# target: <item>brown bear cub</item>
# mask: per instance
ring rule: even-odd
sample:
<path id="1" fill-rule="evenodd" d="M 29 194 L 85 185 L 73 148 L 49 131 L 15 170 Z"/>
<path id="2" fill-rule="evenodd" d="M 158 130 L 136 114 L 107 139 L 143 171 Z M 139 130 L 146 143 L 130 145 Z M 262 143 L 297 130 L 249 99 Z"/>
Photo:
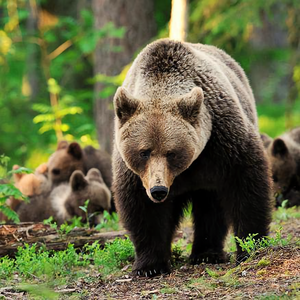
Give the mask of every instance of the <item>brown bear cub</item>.
<path id="1" fill-rule="evenodd" d="M 63 182 L 68 182 L 74 170 L 81 170 L 85 175 L 92 168 L 96 168 L 100 171 L 103 176 L 104 181 L 109 188 L 111 187 L 112 183 L 112 175 L 111 158 L 107 152 L 100 150 L 98 150 L 91 146 L 88 146 L 82 149 L 80 145 L 76 142 L 69 143 L 65 141 L 62 141 L 58 143 L 57 149 L 50 157 L 48 163 L 48 174 L 53 186 L 55 186 Z"/>
<path id="2" fill-rule="evenodd" d="M 190 258 L 194 265 L 202 262 L 213 263 L 225 262 L 226 258 L 223 248 L 228 229 L 232 224 L 235 235 L 243 239 L 250 234 L 257 234 L 256 238 L 266 237 L 271 217 L 271 176 L 266 155 L 258 131 L 255 101 L 247 79 L 241 67 L 227 54 L 215 47 L 199 44 L 186 43 L 163 39 L 150 44 L 138 55 L 130 69 L 122 86 L 117 91 L 114 98 L 115 120 L 115 138 L 113 158 L 113 190 L 118 212 L 135 246 L 136 256 L 133 273 L 137 275 L 152 276 L 170 272 L 171 243 L 174 232 L 180 221 L 185 207 L 191 202 L 194 221 L 194 241 Z M 248 255 L 237 245 L 237 262 L 244 260 Z"/>
<path id="3" fill-rule="evenodd" d="M 63 183 L 55 187 L 47 194 L 32 196 L 29 203 L 25 203 L 23 202 L 17 210 L 21 222 L 31 221 L 34 222 L 40 222 L 52 216 L 59 225 L 75 216 L 82 217 L 82 221 L 86 222 L 86 213 L 78 206 L 84 206 L 86 200 L 89 200 L 88 209 L 88 214 L 90 215 L 97 212 L 101 213 L 104 210 L 110 210 L 111 204 L 111 195 L 110 191 L 106 185 L 99 170 L 94 168 L 91 168 L 86 176 L 79 170 L 74 171 L 70 179 L 70 183 Z M 96 222 L 96 215 L 89 220 L 94 225 Z"/>
<path id="4" fill-rule="evenodd" d="M 105 151 L 96 149 L 92 146 L 88 146 L 82 149 L 80 145 L 76 142 L 69 143 L 66 141 L 62 141 L 58 144 L 57 149 L 50 157 L 48 163 L 48 175 L 53 187 L 54 187 L 64 182 L 68 182 L 72 174 L 75 170 L 79 170 L 86 174 L 92 168 L 97 168 L 101 173 L 103 177 L 104 182 L 110 190 L 111 189 L 112 183 L 112 167 L 111 158 L 109 154 Z M 116 210 L 112 199 L 111 212 Z"/>
<path id="5" fill-rule="evenodd" d="M 271 165 L 274 184 L 274 191 L 276 202 L 276 206 L 281 206 L 284 200 L 288 200 L 287 207 L 298 206 L 300 205 L 300 127 L 297 127 L 282 135 L 274 139 L 274 140 L 263 133 L 261 137 L 264 143 Z"/>
<path id="6" fill-rule="evenodd" d="M 72 218 L 73 216 L 77 216 L 81 217 L 83 222 L 86 222 L 86 213 L 78 206 L 84 206 L 86 200 L 89 200 L 87 212 L 92 218 L 88 221 L 93 225 L 97 224 L 97 220 L 95 212 L 102 212 L 105 210 L 109 211 L 111 207 L 111 193 L 105 183 L 99 170 L 92 167 L 88 172 L 86 176 L 79 170 L 74 171 L 70 179 L 70 183 L 64 197 L 62 197 L 61 193 L 56 193 L 56 195 L 51 197 L 51 203 L 56 213 L 59 223 L 63 223 L 64 221 Z"/>

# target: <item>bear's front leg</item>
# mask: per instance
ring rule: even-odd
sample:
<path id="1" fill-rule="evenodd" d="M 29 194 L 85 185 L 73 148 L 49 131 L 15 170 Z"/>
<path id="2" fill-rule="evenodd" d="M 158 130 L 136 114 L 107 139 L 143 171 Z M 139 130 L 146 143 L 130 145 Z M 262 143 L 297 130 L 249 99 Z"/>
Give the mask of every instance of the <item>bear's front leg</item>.
<path id="1" fill-rule="evenodd" d="M 199 190 L 192 194 L 192 202 L 193 206 L 192 211 L 194 219 L 194 239 L 192 251 L 190 258 L 191 264 L 199 264 L 203 262 L 208 263 L 225 263 L 229 258 L 223 250 L 224 242 L 228 229 L 228 223 L 223 209 L 220 202 L 218 194 L 215 191 Z"/>
<path id="2" fill-rule="evenodd" d="M 228 215 L 231 214 L 235 235 L 241 239 L 245 240 L 250 235 L 255 234 L 254 239 L 260 239 L 268 235 L 269 225 L 271 221 L 271 180 L 267 162 L 264 155 L 254 150 L 251 152 L 252 156 L 244 159 L 244 165 L 237 168 L 231 179 L 231 183 L 227 185 L 226 193 L 227 203 L 232 203 L 224 207 L 226 207 Z M 238 264 L 239 263 L 246 260 L 249 255 L 245 250 L 244 252 L 237 242 L 237 255 L 236 259 Z M 228 199 L 234 200 L 232 202 Z"/>
<path id="3" fill-rule="evenodd" d="M 168 199 L 162 203 L 155 203 L 150 200 L 147 195 L 138 176 L 127 169 L 127 171 L 116 173 L 120 175 L 115 182 L 114 187 L 114 196 L 116 201 L 118 213 L 119 213 L 124 226 L 130 232 L 130 237 L 135 247 L 136 255 L 133 271 L 134 275 L 151 277 L 170 272 L 171 248 L 172 237 L 180 216 L 174 217 L 173 206 L 172 201 Z"/>
<path id="4" fill-rule="evenodd" d="M 174 221 L 172 217 L 172 206 L 168 203 L 154 203 L 145 196 L 134 194 L 129 201 L 133 203 L 138 203 L 139 210 L 131 209 L 130 217 L 124 222 L 124 226 L 130 231 L 130 236 L 135 246 L 136 256 L 133 271 L 134 275 L 150 277 L 170 272 L 171 247 L 171 243 L 175 227 Z"/>

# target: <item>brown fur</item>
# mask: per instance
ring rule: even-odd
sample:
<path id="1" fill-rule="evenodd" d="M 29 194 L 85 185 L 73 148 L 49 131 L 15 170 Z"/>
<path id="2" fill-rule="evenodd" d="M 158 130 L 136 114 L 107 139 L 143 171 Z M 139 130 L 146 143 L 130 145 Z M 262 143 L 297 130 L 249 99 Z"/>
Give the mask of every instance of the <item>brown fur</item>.
<path id="1" fill-rule="evenodd" d="M 270 162 L 272 170 L 274 185 L 274 192 L 276 200 L 276 206 L 280 206 L 283 200 L 288 200 L 288 207 L 300 205 L 300 126 L 274 139 L 274 140 L 266 135 L 262 135 L 263 140 L 269 139 L 267 143 L 264 143 Z"/>
<path id="2" fill-rule="evenodd" d="M 53 186 L 55 186 L 63 182 L 68 182 L 72 173 L 76 170 L 80 170 L 85 174 L 92 168 L 96 168 L 100 171 L 103 176 L 104 181 L 110 189 L 112 181 L 111 158 L 105 151 L 95 149 L 91 146 L 87 146 L 83 150 L 77 142 L 69 143 L 65 141 L 61 141 L 58 145 L 56 152 L 53 153 L 49 159 L 48 164 L 48 172 L 50 180 Z"/>
<path id="3" fill-rule="evenodd" d="M 195 229 L 191 263 L 208 262 L 221 262 L 225 260 L 223 245 L 229 226 L 233 225 L 235 235 L 245 239 L 249 233 L 257 233 L 257 239 L 267 234 L 271 217 L 270 202 L 270 174 L 262 143 L 258 132 L 254 98 L 246 76 L 240 66 L 224 52 L 212 46 L 177 42 L 165 39 L 149 44 L 137 57 L 127 75 L 122 87 L 118 89 L 114 98 L 115 114 L 115 140 L 113 158 L 113 189 L 118 210 L 125 227 L 129 231 L 136 250 L 135 274 L 153 276 L 170 271 L 171 241 L 176 227 L 188 202 L 192 202 Z M 238 245 L 237 260 L 242 260 L 247 256 Z"/>
<path id="4" fill-rule="evenodd" d="M 68 219 L 74 216 L 80 216 L 85 223 L 86 221 L 86 213 L 78 206 L 84 206 L 86 200 L 89 200 L 88 209 L 88 214 L 90 215 L 96 212 L 101 212 L 104 210 L 110 211 L 111 207 L 111 193 L 110 191 L 104 182 L 101 174 L 98 169 L 93 168 L 88 171 L 87 177 L 80 171 L 74 171 L 70 179 L 70 190 L 68 195 L 63 199 L 56 199 L 60 202 L 55 204 L 58 209 L 57 216 L 64 216 L 63 219 Z M 93 224 L 97 224 L 97 219 L 94 215 L 89 221 Z M 53 207 L 55 199 L 52 200 Z"/>
<path id="5" fill-rule="evenodd" d="M 47 170 L 48 172 L 47 163 L 44 163 L 37 167 L 37 168 L 34 173 L 27 174 L 23 173 L 14 173 L 13 176 L 14 181 L 15 185 L 21 192 L 23 194 L 27 196 L 37 195 L 42 193 L 50 188 L 49 183 L 47 176 Z M 18 165 L 14 165 L 12 170 L 16 170 L 20 168 Z"/>
<path id="6" fill-rule="evenodd" d="M 78 206 L 84 206 L 85 200 L 90 200 L 88 207 L 88 213 L 91 214 L 96 212 L 100 212 L 104 210 L 109 210 L 111 206 L 111 194 L 108 188 L 105 184 L 99 170 L 95 169 L 90 169 L 86 177 L 82 172 L 77 170 L 73 172 L 69 183 L 63 183 L 54 187 L 51 191 L 40 195 L 29 197 L 29 203 L 22 203 L 17 210 L 21 222 L 40 222 L 51 217 L 52 215 L 59 225 L 75 216 L 81 216 L 83 221 L 86 221 L 85 214 Z M 95 223 L 95 217 L 91 221 Z"/>
<path id="7" fill-rule="evenodd" d="M 48 179 L 47 171 L 47 163 L 44 163 L 37 167 L 34 173 L 27 174 L 23 173 L 13 173 L 14 184 L 20 191 L 23 195 L 28 196 L 33 196 L 42 194 L 46 193 L 50 191 L 50 183 Z M 6 205 L 10 207 L 12 210 L 16 211 L 19 206 L 24 201 L 10 197 L 6 200 Z M 0 221 L 8 221 L 8 218 L 4 214 L 0 214 Z M 18 165 L 14 165 L 12 170 L 17 170 L 20 168 Z"/>

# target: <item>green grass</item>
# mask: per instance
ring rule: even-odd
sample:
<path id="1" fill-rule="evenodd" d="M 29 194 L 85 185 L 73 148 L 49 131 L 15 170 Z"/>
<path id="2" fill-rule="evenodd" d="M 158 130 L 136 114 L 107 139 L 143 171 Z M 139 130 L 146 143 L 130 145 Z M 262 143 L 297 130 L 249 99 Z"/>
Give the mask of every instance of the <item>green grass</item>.
<path id="1" fill-rule="evenodd" d="M 48 287 L 50 291 L 56 287 L 76 281 L 79 277 L 87 277 L 86 273 L 100 273 L 103 279 L 108 275 L 118 271 L 125 265 L 132 261 L 134 257 L 134 249 L 132 244 L 128 237 L 125 239 L 116 238 L 112 243 L 107 243 L 104 248 L 96 242 L 91 245 L 87 245 L 80 251 L 76 250 L 71 243 L 65 251 L 58 251 L 46 250 L 42 247 L 39 247 L 35 244 L 31 246 L 26 244 L 23 248 L 19 246 L 15 259 L 4 257 L 0 258 L 0 286 L 7 286 L 11 285 L 16 286 L 15 278 L 18 278 L 17 285 L 21 290 L 27 290 L 34 293 L 34 288 L 35 284 L 44 285 Z"/>

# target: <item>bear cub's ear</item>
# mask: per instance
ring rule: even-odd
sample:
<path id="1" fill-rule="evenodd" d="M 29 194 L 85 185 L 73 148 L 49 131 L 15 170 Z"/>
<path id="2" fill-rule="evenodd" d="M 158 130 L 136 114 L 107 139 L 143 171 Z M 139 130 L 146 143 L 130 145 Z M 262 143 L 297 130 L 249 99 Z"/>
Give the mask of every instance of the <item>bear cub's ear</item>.
<path id="1" fill-rule="evenodd" d="M 119 87 L 114 97 L 114 104 L 115 112 L 120 121 L 122 125 L 130 119 L 135 112 L 139 104 L 137 100 L 129 94 L 125 88 L 121 87 Z"/>
<path id="2" fill-rule="evenodd" d="M 73 191 L 80 191 L 85 189 L 88 184 L 87 180 L 85 179 L 84 175 L 81 170 L 77 170 L 73 172 L 70 179 L 70 184 Z"/>
<path id="3" fill-rule="evenodd" d="M 265 148 L 267 149 L 269 146 L 273 141 L 273 139 L 269 136 L 267 134 L 261 133 L 260 136 L 262 141 Z"/>
<path id="4" fill-rule="evenodd" d="M 59 142 L 57 146 L 57 150 L 64 149 L 68 148 L 68 144 L 69 145 L 67 141 L 63 140 Z"/>
<path id="5" fill-rule="evenodd" d="M 184 119 L 189 122 L 193 126 L 197 124 L 199 120 L 199 116 L 201 109 L 201 105 L 203 101 L 204 97 L 203 90 L 199 87 L 194 87 L 191 92 L 183 96 L 177 100 L 177 105 L 179 112 Z"/>
<path id="6" fill-rule="evenodd" d="M 98 169 L 94 168 L 91 168 L 88 172 L 86 178 L 87 176 L 88 180 L 95 181 L 102 183 L 103 183 L 103 179 L 101 173 Z"/>
<path id="7" fill-rule="evenodd" d="M 274 156 L 278 156 L 278 155 L 283 157 L 284 156 L 288 154 L 288 149 L 284 141 L 280 138 L 276 138 L 273 143 L 272 148 L 272 155 Z"/>
<path id="8" fill-rule="evenodd" d="M 78 143 L 76 142 L 72 142 L 68 147 L 68 151 L 67 149 L 68 154 L 72 155 L 75 159 L 80 160 L 82 157 L 83 156 L 82 149 Z"/>

